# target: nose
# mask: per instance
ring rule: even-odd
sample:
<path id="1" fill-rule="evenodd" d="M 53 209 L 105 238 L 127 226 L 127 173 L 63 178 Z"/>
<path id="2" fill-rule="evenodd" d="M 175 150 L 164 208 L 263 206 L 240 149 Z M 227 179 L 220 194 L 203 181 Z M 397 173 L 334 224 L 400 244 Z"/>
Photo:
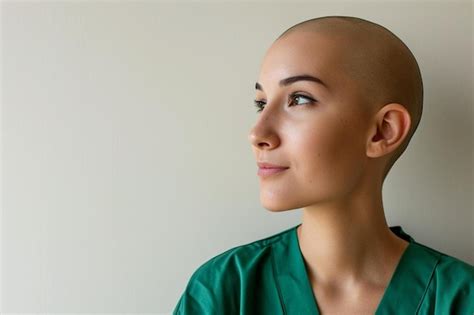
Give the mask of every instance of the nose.
<path id="1" fill-rule="evenodd" d="M 280 140 L 275 129 L 268 121 L 268 117 L 264 118 L 265 117 L 261 117 L 257 122 L 252 128 L 249 133 L 248 136 L 249 141 L 254 148 L 262 150 L 270 150 L 275 148 L 279 146 Z"/>

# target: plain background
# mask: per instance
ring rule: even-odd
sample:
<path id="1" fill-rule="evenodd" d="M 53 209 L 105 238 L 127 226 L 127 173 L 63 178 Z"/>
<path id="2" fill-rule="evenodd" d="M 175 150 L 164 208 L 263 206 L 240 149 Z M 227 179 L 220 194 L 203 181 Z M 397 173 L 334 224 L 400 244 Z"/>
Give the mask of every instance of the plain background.
<path id="1" fill-rule="evenodd" d="M 424 111 L 420 125 L 407 150 L 395 165 L 384 184 L 384 204 L 389 225 L 399 225 L 419 242 L 474 264 L 473 185 L 472 2 L 330 2 L 236 2 L 232 3 L 97 1 L 30 2 L 4 1 L 2 5 L 2 139 L 1 312 L 166 313 L 174 308 L 192 273 L 205 261 L 230 248 L 275 234 L 300 222 L 300 209 L 273 214 L 261 206 L 256 165 L 247 135 L 257 116 L 253 103 L 255 83 L 263 54 L 275 38 L 290 26 L 313 17 L 328 15 L 350 15 L 367 19 L 387 27 L 408 45 L 418 60 L 423 75 L 425 91 Z"/>

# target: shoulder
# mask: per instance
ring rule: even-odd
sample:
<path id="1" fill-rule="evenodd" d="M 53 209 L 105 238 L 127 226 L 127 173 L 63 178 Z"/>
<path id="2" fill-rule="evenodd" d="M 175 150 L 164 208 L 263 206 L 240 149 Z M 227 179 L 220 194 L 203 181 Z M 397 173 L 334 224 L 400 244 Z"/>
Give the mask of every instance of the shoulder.
<path id="1" fill-rule="evenodd" d="M 460 259 L 442 252 L 433 248 L 427 246 L 419 243 L 417 243 L 423 250 L 432 254 L 438 256 L 438 261 L 434 270 L 433 276 L 437 277 L 448 284 L 452 283 L 453 285 L 457 285 L 462 283 L 474 286 L 474 266 Z"/>
<path id="2" fill-rule="evenodd" d="M 437 256 L 437 262 L 432 272 L 430 281 L 426 291 L 424 302 L 420 309 L 426 309 L 429 313 L 444 314 L 474 314 L 474 266 L 462 260 L 422 244 L 418 244 L 427 252 Z"/>
<path id="3" fill-rule="evenodd" d="M 435 276 L 435 282 L 439 292 L 446 296 L 452 296 L 452 299 L 461 302 L 463 301 L 468 302 L 468 300 L 473 313 L 474 313 L 474 266 L 455 257 L 442 253 L 441 253 L 439 262 L 435 271 L 434 278 Z"/>
<path id="4" fill-rule="evenodd" d="M 474 313 L 474 266 L 455 257 L 442 253 L 441 253 L 439 262 L 435 271 L 436 284 L 443 292 L 445 294 L 451 293 L 454 299 L 469 299 L 472 310 Z"/>
<path id="5" fill-rule="evenodd" d="M 450 279 L 459 281 L 463 281 L 473 286 L 474 284 L 474 266 L 466 262 L 454 257 L 442 253 L 438 266 L 437 271 L 440 275 L 449 276 Z"/>
<path id="6" fill-rule="evenodd" d="M 210 274 L 214 274 L 219 270 L 226 270 L 234 268 L 238 268 L 243 269 L 250 268 L 259 261 L 266 261 L 271 250 L 271 245 L 278 242 L 287 237 L 293 228 L 290 228 L 276 234 L 241 245 L 233 247 L 205 261 L 193 274 L 190 280 Z"/>
<path id="7" fill-rule="evenodd" d="M 271 246 L 287 237 L 293 228 L 290 228 L 276 234 L 241 245 L 233 247 L 209 259 L 199 266 L 193 274 L 190 279 L 191 280 L 211 274 L 216 274 L 216 272 L 226 270 L 238 268 L 242 270 L 250 268 L 260 261 L 266 261 L 270 258 L 269 255 L 271 250 Z"/>
<path id="8" fill-rule="evenodd" d="M 258 283 L 260 279 L 269 275 L 272 271 L 272 257 L 271 255 L 272 245 L 285 239 L 293 228 L 290 228 L 276 234 L 245 244 L 233 247 L 209 259 L 200 265 L 192 274 L 173 314 L 199 314 L 204 311 L 209 314 L 221 314 L 225 310 L 238 310 L 240 305 L 241 296 L 242 292 L 247 292 L 252 289 L 252 283 Z"/>

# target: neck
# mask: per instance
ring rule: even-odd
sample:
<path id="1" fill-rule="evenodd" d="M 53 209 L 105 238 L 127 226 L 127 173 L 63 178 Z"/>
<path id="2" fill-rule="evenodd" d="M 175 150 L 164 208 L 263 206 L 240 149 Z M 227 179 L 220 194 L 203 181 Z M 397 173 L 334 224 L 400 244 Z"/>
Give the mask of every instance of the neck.
<path id="1" fill-rule="evenodd" d="M 336 203 L 319 204 L 304 208 L 302 214 L 302 223 L 297 232 L 302 253 L 309 273 L 310 281 L 322 284 L 346 286 L 350 283 L 370 282 L 375 284 L 388 282 L 398 262 L 408 243 L 391 232 L 386 222 L 380 190 L 379 194 L 353 194 L 351 199 Z"/>

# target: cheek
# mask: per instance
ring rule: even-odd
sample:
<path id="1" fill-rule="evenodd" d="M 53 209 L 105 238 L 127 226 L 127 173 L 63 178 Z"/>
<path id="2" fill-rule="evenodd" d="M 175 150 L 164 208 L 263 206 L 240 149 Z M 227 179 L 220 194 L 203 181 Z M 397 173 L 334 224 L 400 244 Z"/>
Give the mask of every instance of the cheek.
<path id="1" fill-rule="evenodd" d="M 294 157 L 298 176 L 305 184 L 314 186 L 307 186 L 320 189 L 325 187 L 330 190 L 338 189 L 348 181 L 348 177 L 357 166 L 359 159 L 357 136 L 345 117 L 333 119 L 327 119 L 322 122 L 313 124 L 302 131 L 300 137 L 292 142 L 293 150 L 296 154 Z"/>
<path id="2" fill-rule="evenodd" d="M 288 173 L 278 178 L 261 181 L 261 201 L 265 208 L 275 211 L 299 208 L 318 202 L 337 199 L 349 192 L 357 181 L 357 170 L 360 159 L 357 151 L 360 147 L 355 140 L 358 136 L 354 135 L 354 127 L 347 124 L 349 120 L 338 115 L 326 116 L 318 121 L 306 122 L 300 121 L 296 123 L 286 125 L 279 131 L 285 135 L 284 140 L 280 149 L 289 162 L 291 167 Z"/>

